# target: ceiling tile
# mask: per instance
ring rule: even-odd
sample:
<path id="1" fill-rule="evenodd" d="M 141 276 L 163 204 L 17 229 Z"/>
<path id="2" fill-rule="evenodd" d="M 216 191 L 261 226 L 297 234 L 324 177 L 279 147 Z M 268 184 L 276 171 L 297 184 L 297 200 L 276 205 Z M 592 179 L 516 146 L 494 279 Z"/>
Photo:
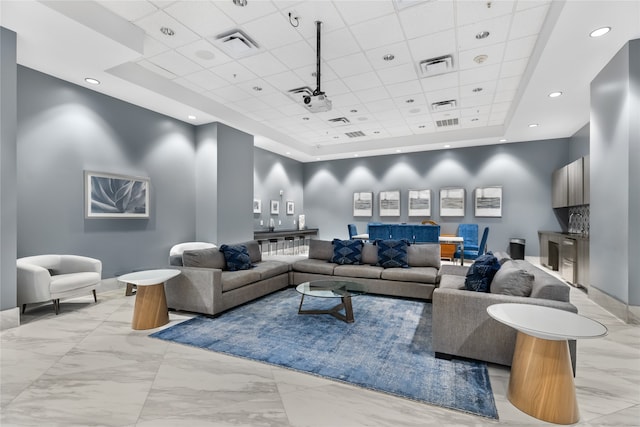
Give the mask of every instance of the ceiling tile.
<path id="1" fill-rule="evenodd" d="M 161 42 L 173 48 L 179 47 L 195 41 L 199 39 L 198 35 L 176 20 L 163 11 L 159 10 L 152 14 L 136 21 L 134 23 L 144 30 L 148 35 Z M 164 34 L 160 31 L 162 27 L 167 27 L 174 31 L 174 35 L 170 36 Z"/>
<path id="2" fill-rule="evenodd" d="M 309 86 L 315 88 L 317 80 L 315 75 L 317 68 L 315 64 L 309 65 L 295 69 L 294 72 L 299 78 L 308 83 Z M 325 63 L 321 61 L 321 85 L 323 85 L 329 81 L 336 80 L 338 77 L 329 66 Z"/>
<path id="3" fill-rule="evenodd" d="M 246 111 L 250 112 L 262 110 L 269 108 L 269 105 L 265 103 L 259 99 L 255 97 L 251 97 L 243 100 L 235 101 L 235 105 L 240 107 L 242 111 Z"/>
<path id="4" fill-rule="evenodd" d="M 446 55 L 453 54 L 454 58 L 454 65 L 457 60 L 455 53 L 457 45 L 455 31 L 450 30 L 421 37 L 409 41 L 409 47 L 415 61 L 419 62 L 426 59 Z"/>
<path id="5" fill-rule="evenodd" d="M 335 5 L 347 25 L 352 25 L 384 15 L 393 13 L 395 12 L 392 1 L 374 1 L 368 2 L 364 8 L 362 2 L 345 0 L 347 1 L 337 1 Z"/>
<path id="6" fill-rule="evenodd" d="M 461 117 L 469 117 L 488 116 L 490 111 L 490 106 L 486 105 L 482 106 L 480 106 L 469 108 L 464 108 L 460 109 L 460 113 Z"/>
<path id="7" fill-rule="evenodd" d="M 360 100 L 350 92 L 339 95 L 334 96 L 328 93 L 329 98 L 333 104 L 333 108 L 341 109 L 345 106 L 355 105 L 356 104 L 360 104 Z"/>
<path id="8" fill-rule="evenodd" d="M 289 90 L 305 86 L 313 87 L 308 84 L 310 83 L 304 81 L 294 73 L 290 71 L 270 76 L 264 77 L 264 81 L 265 80 L 272 85 L 277 89 L 285 92 Z"/>
<path id="9" fill-rule="evenodd" d="M 243 27 L 247 33 L 261 48 L 272 49 L 303 40 L 298 32 L 288 23 L 286 18 L 278 12 L 245 24 Z"/>
<path id="10" fill-rule="evenodd" d="M 152 14 L 157 11 L 157 7 L 151 3 L 144 1 L 99 1 L 100 4 L 113 12 L 126 19 L 127 21 L 132 22 Z"/>
<path id="11" fill-rule="evenodd" d="M 306 1 L 304 2 L 294 2 L 288 7 L 281 7 L 279 1 L 278 4 L 284 16 L 288 18 L 288 12 L 292 12 L 292 17 L 298 17 L 299 26 L 296 28 L 303 38 L 307 39 L 311 38 L 315 40 L 316 34 L 316 28 L 315 21 L 322 21 L 321 32 L 323 39 L 329 33 L 345 27 L 344 22 L 332 2 L 326 1 Z"/>
<path id="12" fill-rule="evenodd" d="M 421 85 L 418 80 L 409 81 L 400 83 L 385 85 L 388 92 L 393 98 L 398 97 L 420 92 L 424 91 L 423 90 Z"/>
<path id="13" fill-rule="evenodd" d="M 503 61 L 510 61 L 523 58 L 528 58 L 531 54 L 537 40 L 537 36 L 531 36 L 509 41 L 506 46 Z"/>
<path id="14" fill-rule="evenodd" d="M 490 116 L 489 117 L 488 125 L 499 125 L 503 124 L 506 120 L 507 112 L 492 112 Z"/>
<path id="15" fill-rule="evenodd" d="M 362 90 L 377 87 L 382 85 L 377 75 L 373 72 L 365 73 L 353 76 L 342 78 L 343 82 L 354 92 Z"/>
<path id="16" fill-rule="evenodd" d="M 380 79 L 385 85 L 404 82 L 412 80 L 417 80 L 417 76 L 414 65 L 410 63 L 405 63 L 391 68 L 379 69 L 377 73 Z"/>
<path id="17" fill-rule="evenodd" d="M 360 52 L 360 47 L 348 29 L 344 28 L 321 36 L 321 55 L 324 60 L 329 60 Z M 316 45 L 315 37 L 311 39 L 306 40 L 315 47 Z"/>
<path id="18" fill-rule="evenodd" d="M 517 89 L 519 85 L 521 80 L 521 76 L 514 76 L 516 77 L 505 78 L 501 78 L 497 83 L 497 85 L 495 89 L 496 91 L 515 90 Z"/>
<path id="19" fill-rule="evenodd" d="M 208 70 L 203 70 L 187 75 L 184 77 L 187 81 L 191 82 L 208 91 L 223 87 L 229 85 L 229 83 Z"/>
<path id="20" fill-rule="evenodd" d="M 225 86 L 227 87 L 218 88 L 208 93 L 210 93 L 229 102 L 237 102 L 246 99 L 251 98 L 251 95 L 242 89 L 235 86 Z"/>
<path id="21" fill-rule="evenodd" d="M 398 108 L 409 108 L 418 106 L 422 107 L 427 105 L 427 101 L 425 96 L 421 91 L 420 93 L 416 93 L 404 95 L 405 96 L 394 97 L 394 102 Z"/>
<path id="22" fill-rule="evenodd" d="M 502 68 L 500 74 L 500 78 L 504 78 L 522 75 L 524 72 L 528 63 L 528 58 L 524 58 L 518 60 L 506 62 L 502 63 Z"/>
<path id="23" fill-rule="evenodd" d="M 223 1 L 219 0 L 215 0 L 214 4 L 228 16 L 237 23 L 242 24 L 262 17 L 277 11 L 277 10 L 271 1 L 266 0 L 254 1 L 249 0 L 246 6 L 242 7 L 238 7 L 231 1 L 227 0 Z"/>
<path id="24" fill-rule="evenodd" d="M 461 97 L 459 104 L 460 108 L 468 108 L 484 106 L 488 106 L 493 102 L 494 97 L 490 95 L 477 95 L 479 96 L 467 97 Z"/>
<path id="25" fill-rule="evenodd" d="M 201 93 L 203 89 L 202 87 L 188 80 L 183 77 L 180 77 L 173 79 L 173 82 L 178 84 L 197 93 Z"/>
<path id="26" fill-rule="evenodd" d="M 144 55 L 146 58 L 154 56 L 171 49 L 171 48 L 157 40 L 153 38 L 147 34 L 145 34 L 143 47 Z"/>
<path id="27" fill-rule="evenodd" d="M 165 12 L 203 37 L 215 36 L 224 32 L 232 29 L 236 26 L 235 22 L 228 17 L 219 9 L 210 2 L 204 1 L 179 1 L 164 9 Z"/>
<path id="28" fill-rule="evenodd" d="M 280 92 L 276 92 L 262 98 L 262 100 L 269 105 L 276 108 L 287 105 L 293 103 L 292 99 L 286 95 Z"/>
<path id="29" fill-rule="evenodd" d="M 498 43 L 506 42 L 511 22 L 511 15 L 503 15 L 492 19 L 464 26 L 458 28 L 458 46 L 460 50 L 464 50 L 475 49 L 492 45 Z M 489 31 L 489 36 L 483 39 L 476 38 L 477 34 L 484 31 Z"/>
<path id="30" fill-rule="evenodd" d="M 459 103 L 459 88 L 455 87 L 457 88 L 452 88 L 434 91 L 428 92 L 425 94 L 427 102 L 429 105 L 436 102 L 440 102 L 450 100 L 455 100 Z"/>
<path id="31" fill-rule="evenodd" d="M 203 69 L 200 65 L 188 59 L 176 51 L 168 51 L 147 59 L 154 64 L 179 76 L 183 76 Z"/>
<path id="32" fill-rule="evenodd" d="M 506 112 L 510 109 L 511 105 L 511 102 L 494 102 L 494 103 L 491 107 L 491 111 L 492 113 L 499 112 Z"/>
<path id="33" fill-rule="evenodd" d="M 390 14 L 355 25 L 351 26 L 350 29 L 357 41 L 364 50 L 368 50 L 396 43 L 404 40 L 404 35 L 400 23 L 396 14 Z"/>
<path id="34" fill-rule="evenodd" d="M 176 50 L 184 56 L 206 68 L 209 68 L 232 61 L 231 58 L 219 50 L 206 40 L 200 39 L 200 40 L 178 48 Z"/>
<path id="35" fill-rule="evenodd" d="M 384 87 L 376 87 L 367 89 L 355 92 L 354 93 L 360 100 L 362 102 L 367 104 L 375 102 L 379 100 L 386 99 L 389 97 L 389 93 L 387 91 Z"/>
<path id="36" fill-rule="evenodd" d="M 276 49 L 272 49 L 271 53 L 285 65 L 291 69 L 299 68 L 304 66 L 313 65 L 316 63 L 316 56 L 315 52 L 306 41 L 299 41 Z"/>
<path id="37" fill-rule="evenodd" d="M 479 67 L 495 64 L 499 64 L 501 62 L 504 55 L 505 45 L 504 43 L 500 43 L 488 46 L 480 47 L 470 50 L 460 51 L 458 58 L 458 69 L 460 70 L 475 69 Z M 480 55 L 486 55 L 486 60 L 479 65 L 474 59 Z"/>
<path id="38" fill-rule="evenodd" d="M 257 75 L 239 63 L 237 62 L 231 62 L 224 64 L 220 65 L 210 68 L 216 74 L 232 84 L 250 80 L 257 78 Z"/>
<path id="39" fill-rule="evenodd" d="M 431 77 L 423 78 L 419 80 L 422 87 L 425 92 L 428 92 L 440 89 L 445 89 L 453 87 L 457 87 L 459 83 L 459 72 L 456 71 Z"/>
<path id="40" fill-rule="evenodd" d="M 464 85 L 482 82 L 484 81 L 497 80 L 500 72 L 500 64 L 493 64 L 495 65 L 479 66 L 476 68 L 464 70 L 459 72 L 460 80 L 460 85 Z"/>
<path id="41" fill-rule="evenodd" d="M 454 2 L 451 0 L 444 0 L 446 1 L 429 2 L 423 5 L 409 8 L 402 10 L 399 14 L 401 23 L 407 39 L 411 39 L 430 34 L 454 28 L 455 23 L 454 16 Z"/>
<path id="42" fill-rule="evenodd" d="M 511 91 L 505 91 L 497 92 L 494 98 L 494 102 L 496 103 L 505 102 L 510 102 L 514 99 L 516 92 L 515 90 Z"/>
<path id="43" fill-rule="evenodd" d="M 380 112 L 392 110 L 397 110 L 395 104 L 392 99 L 383 99 L 385 100 L 380 100 L 372 103 L 367 106 L 369 111 L 372 112 Z"/>
<path id="44" fill-rule="evenodd" d="M 376 69 L 389 68 L 405 63 L 413 63 L 413 59 L 409 50 L 407 43 L 403 41 L 376 49 L 372 49 L 365 52 L 372 66 Z M 392 54 L 395 59 L 387 61 L 383 58 L 388 54 Z"/>
<path id="45" fill-rule="evenodd" d="M 330 99 L 333 99 L 335 95 L 345 94 L 351 91 L 341 80 L 330 80 L 332 81 L 322 82 L 321 89 L 330 96 Z"/>
<path id="46" fill-rule="evenodd" d="M 476 83 L 469 85 L 465 85 L 460 87 L 459 92 L 461 98 L 484 96 L 488 95 L 493 96 L 496 91 L 497 81 L 493 80 L 494 81 L 489 81 Z M 477 89 L 482 89 L 478 92 Z"/>
<path id="47" fill-rule="evenodd" d="M 269 52 L 264 52 L 259 54 L 244 58 L 238 60 L 241 64 L 254 72 L 257 76 L 263 77 L 284 72 L 289 69 L 277 59 Z"/>
<path id="48" fill-rule="evenodd" d="M 464 1 L 458 4 L 456 11 L 457 13 L 457 24 L 462 26 L 490 19 L 512 13 L 516 2 L 509 0 L 502 0 L 500 1 Z"/>
<path id="49" fill-rule="evenodd" d="M 352 55 L 332 60 L 327 62 L 337 75 L 338 77 L 342 78 L 359 74 L 370 72 L 372 69 L 363 53 L 359 53 Z"/>
<path id="50" fill-rule="evenodd" d="M 510 39 L 515 39 L 538 34 L 541 28 L 548 11 L 548 5 L 544 5 L 539 7 L 528 9 L 518 12 L 514 15 L 513 22 L 509 36 Z"/>

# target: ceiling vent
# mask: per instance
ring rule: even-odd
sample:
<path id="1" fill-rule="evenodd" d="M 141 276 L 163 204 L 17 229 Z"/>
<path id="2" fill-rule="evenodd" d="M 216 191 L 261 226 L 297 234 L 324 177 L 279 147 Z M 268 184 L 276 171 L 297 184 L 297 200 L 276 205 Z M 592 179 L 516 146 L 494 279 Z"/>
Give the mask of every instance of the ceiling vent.
<path id="1" fill-rule="evenodd" d="M 241 30 L 235 29 L 228 32 L 226 32 L 215 37 L 215 43 L 231 56 L 235 58 L 245 57 L 256 53 L 260 50 L 258 44 Z"/>
<path id="2" fill-rule="evenodd" d="M 360 131 L 356 131 L 352 132 L 348 132 L 344 134 L 350 138 L 353 138 L 365 136 L 364 132 Z"/>
<path id="3" fill-rule="evenodd" d="M 449 55 L 423 60 L 418 63 L 422 76 L 423 77 L 429 77 L 437 75 L 446 73 L 454 70 L 453 56 Z"/>
<path id="4" fill-rule="evenodd" d="M 432 111 L 436 112 L 440 112 L 455 109 L 457 104 L 455 100 L 447 100 L 445 101 L 435 102 L 431 104 Z"/>
<path id="5" fill-rule="evenodd" d="M 330 119 L 328 121 L 333 123 L 341 125 L 348 124 L 350 123 L 349 119 L 348 119 L 345 117 L 340 117 L 336 118 Z"/>
<path id="6" fill-rule="evenodd" d="M 299 104 L 304 104 L 304 98 L 313 94 L 313 90 L 309 87 L 307 86 L 303 86 L 305 87 L 301 87 L 289 90 L 287 93 L 289 97 L 290 97 L 296 102 L 301 103 Z"/>
<path id="7" fill-rule="evenodd" d="M 453 119 L 437 120 L 436 123 L 437 127 L 440 128 L 452 126 L 455 126 L 459 124 L 459 119 L 457 118 L 451 118 Z"/>

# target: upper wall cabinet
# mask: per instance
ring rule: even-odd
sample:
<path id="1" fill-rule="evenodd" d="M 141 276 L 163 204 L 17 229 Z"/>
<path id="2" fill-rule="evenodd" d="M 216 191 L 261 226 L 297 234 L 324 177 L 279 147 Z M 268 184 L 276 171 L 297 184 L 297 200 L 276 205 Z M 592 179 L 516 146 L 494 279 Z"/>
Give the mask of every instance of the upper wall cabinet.
<path id="1" fill-rule="evenodd" d="M 555 171 L 552 176 L 552 207 L 557 208 L 582 205 L 589 203 L 589 173 L 588 158 L 581 158 Z M 585 169 L 585 162 L 587 165 Z"/>

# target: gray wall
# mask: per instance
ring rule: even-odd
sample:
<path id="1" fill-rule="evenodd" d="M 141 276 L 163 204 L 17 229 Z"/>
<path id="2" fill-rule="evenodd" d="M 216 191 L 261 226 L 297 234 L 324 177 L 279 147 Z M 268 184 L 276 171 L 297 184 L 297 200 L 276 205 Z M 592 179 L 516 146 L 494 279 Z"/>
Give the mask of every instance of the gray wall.
<path id="1" fill-rule="evenodd" d="M 636 305 L 640 304 L 638 276 L 638 243 L 640 239 L 640 226 L 637 221 L 640 216 L 639 201 L 640 195 L 638 190 L 640 161 L 638 151 L 640 140 L 639 122 L 640 108 L 638 104 L 640 72 L 640 40 L 634 40 L 625 45 L 591 83 L 591 208 L 590 258 L 591 262 L 591 280 L 592 286 L 621 302 Z"/>
<path id="2" fill-rule="evenodd" d="M 526 238 L 526 255 L 539 255 L 537 230 L 560 230 L 559 225 L 551 207 L 551 171 L 565 165 L 569 154 L 568 139 L 553 140 L 518 143 L 440 151 L 433 151 L 305 164 L 304 196 L 307 227 L 319 227 L 322 239 L 347 238 L 347 223 L 356 223 L 360 232 L 365 232 L 367 222 L 372 221 L 419 223 L 423 218 L 407 218 L 408 189 L 432 189 L 432 219 L 441 224 L 441 232 L 455 234 L 459 223 L 478 223 L 481 231 L 484 226 L 490 226 L 488 245 L 489 250 L 507 250 L 510 237 Z M 473 209 L 472 198 L 474 188 L 486 186 L 503 186 L 503 213 L 501 218 L 475 218 Z M 458 186 L 466 189 L 465 218 L 440 218 L 439 213 L 439 188 Z M 401 217 L 379 218 L 378 193 L 386 190 L 401 190 Z M 370 218 L 352 217 L 352 194 L 358 191 L 374 191 L 374 215 Z"/>
<path id="3" fill-rule="evenodd" d="M 262 213 L 253 215 L 253 226 L 255 230 L 268 228 L 270 218 L 274 219 L 276 229 L 292 229 L 297 228 L 298 215 L 304 214 L 303 179 L 303 164 L 297 161 L 257 148 L 254 152 L 254 173 L 253 177 L 254 189 L 254 197 L 262 202 Z M 276 215 L 270 215 L 270 200 L 280 200 L 280 213 Z M 294 201 L 294 215 L 286 215 L 286 201 Z M 284 192 L 280 197 L 280 190 Z"/>
<path id="4" fill-rule="evenodd" d="M 585 156 L 588 156 L 590 153 L 590 125 L 591 124 L 587 123 L 570 138 L 569 149 L 569 155 L 568 162 L 571 162 Z"/>
<path id="5" fill-rule="evenodd" d="M 132 270 L 162 265 L 166 262 L 169 248 L 177 242 L 193 240 L 195 229 L 194 128 L 190 125 L 103 95 L 24 67 L 18 67 L 18 146 L 17 150 L 18 218 L 18 257 L 47 253 L 69 253 L 87 255 L 103 261 L 103 278 Z M 83 170 L 146 176 L 150 178 L 151 219 L 85 219 L 83 208 L 84 193 Z"/>
<path id="6" fill-rule="evenodd" d="M 17 179 L 16 170 L 16 113 L 17 95 L 16 82 L 17 78 L 16 47 L 16 33 L 0 26 L 0 310 L 15 308 L 17 303 L 16 276 L 17 230 L 16 183 Z"/>

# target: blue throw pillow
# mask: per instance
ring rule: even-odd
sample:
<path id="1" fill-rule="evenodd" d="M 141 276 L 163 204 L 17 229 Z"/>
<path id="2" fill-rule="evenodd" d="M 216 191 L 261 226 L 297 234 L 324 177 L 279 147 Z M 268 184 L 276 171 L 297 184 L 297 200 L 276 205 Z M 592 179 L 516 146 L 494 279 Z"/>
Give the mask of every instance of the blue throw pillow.
<path id="1" fill-rule="evenodd" d="M 363 242 L 360 240 L 347 240 L 333 239 L 333 255 L 330 261 L 331 262 L 344 265 L 345 264 L 361 264 Z"/>
<path id="2" fill-rule="evenodd" d="M 247 270 L 254 267 L 251 260 L 247 247 L 244 245 L 222 245 L 219 250 L 224 253 L 227 269 L 230 271 Z"/>
<path id="3" fill-rule="evenodd" d="M 409 243 L 406 239 L 396 240 L 386 240 L 376 239 L 375 244 L 378 248 L 378 261 L 377 265 L 386 268 L 409 268 L 407 250 Z"/>
<path id="4" fill-rule="evenodd" d="M 497 258 L 490 252 L 486 253 L 486 254 L 479 256 L 469 268 L 466 275 L 465 284 L 466 289 L 481 292 L 489 292 L 491 282 L 496 273 L 500 268 L 500 264 Z"/>

